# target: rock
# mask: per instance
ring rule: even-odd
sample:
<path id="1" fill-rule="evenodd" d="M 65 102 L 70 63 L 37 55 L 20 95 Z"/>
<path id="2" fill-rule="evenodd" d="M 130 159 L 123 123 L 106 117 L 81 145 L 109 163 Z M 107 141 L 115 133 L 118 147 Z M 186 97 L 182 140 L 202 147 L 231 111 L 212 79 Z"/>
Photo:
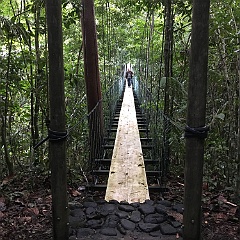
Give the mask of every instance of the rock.
<path id="1" fill-rule="evenodd" d="M 120 218 L 128 218 L 129 214 L 127 212 L 123 211 L 117 211 L 115 214 Z"/>
<path id="2" fill-rule="evenodd" d="M 94 219 L 92 218 L 96 219 L 99 219 L 101 217 L 96 210 L 96 208 L 92 207 L 88 207 L 85 212 L 86 213 L 86 217 L 89 219 Z"/>
<path id="3" fill-rule="evenodd" d="M 119 217 L 113 214 L 109 215 L 108 215 L 104 223 L 104 227 L 107 227 L 112 228 L 116 227 L 120 219 Z"/>
<path id="4" fill-rule="evenodd" d="M 77 237 L 85 237 L 93 235 L 97 232 L 96 231 L 92 229 L 88 228 L 82 228 L 78 229 L 77 233 Z"/>
<path id="5" fill-rule="evenodd" d="M 145 203 L 150 205 L 153 206 L 154 205 L 154 201 L 149 199 L 145 200 Z"/>
<path id="6" fill-rule="evenodd" d="M 174 205 L 172 209 L 175 211 L 177 211 L 179 213 L 183 214 L 184 210 L 184 205 L 182 204 L 178 204 Z"/>
<path id="7" fill-rule="evenodd" d="M 141 221 L 141 213 L 138 211 L 133 211 L 130 217 L 130 220 L 135 223 L 137 223 Z"/>
<path id="8" fill-rule="evenodd" d="M 70 212 L 71 217 L 72 216 L 81 218 L 85 218 L 85 215 L 83 210 L 79 208 L 77 208 L 73 210 Z"/>
<path id="9" fill-rule="evenodd" d="M 117 208 L 118 207 L 114 204 L 110 204 L 108 203 L 106 204 L 105 204 L 101 206 L 101 210 L 99 211 L 103 212 L 107 212 L 109 214 L 114 212 Z"/>
<path id="10" fill-rule="evenodd" d="M 97 200 L 96 203 L 99 205 L 106 204 L 108 202 L 104 199 L 99 199 L 101 200 Z"/>
<path id="11" fill-rule="evenodd" d="M 167 210 L 166 206 L 159 204 L 158 203 L 155 207 L 157 213 L 164 214 L 162 215 L 167 215 Z"/>
<path id="12" fill-rule="evenodd" d="M 171 207 L 172 205 L 172 203 L 170 201 L 166 200 L 160 200 L 162 201 L 158 201 L 157 203 L 162 205 L 166 207 Z"/>
<path id="13" fill-rule="evenodd" d="M 129 205 L 120 205 L 119 204 L 118 209 L 126 212 L 131 212 L 135 210 L 135 208 L 133 206 Z"/>
<path id="14" fill-rule="evenodd" d="M 138 225 L 141 230 L 147 233 L 152 232 L 153 232 L 160 229 L 160 225 L 159 224 L 155 224 L 149 223 L 140 222 L 139 225 Z"/>
<path id="15" fill-rule="evenodd" d="M 110 204 L 118 205 L 120 203 L 116 200 L 110 200 L 109 203 Z"/>
<path id="16" fill-rule="evenodd" d="M 96 219 L 92 219 L 87 221 L 87 226 L 90 228 L 97 229 L 101 228 L 103 223 L 101 219 L 95 220 Z"/>
<path id="17" fill-rule="evenodd" d="M 144 220 L 145 223 L 149 223 L 158 224 L 163 222 L 167 219 L 166 218 L 165 216 L 158 213 L 153 213 L 155 214 L 150 214 L 145 217 Z"/>
<path id="18" fill-rule="evenodd" d="M 86 215 L 90 215 L 96 212 L 96 209 L 92 207 L 87 207 L 85 211 Z"/>
<path id="19" fill-rule="evenodd" d="M 135 208 L 137 208 L 141 205 L 140 204 L 139 202 L 136 202 L 129 204 Z"/>
<path id="20" fill-rule="evenodd" d="M 77 217 L 69 216 L 69 223 L 70 227 L 74 228 L 73 229 L 77 228 L 84 227 L 86 223 L 85 219 L 81 219 Z"/>
<path id="21" fill-rule="evenodd" d="M 101 229 L 100 233 L 107 236 L 117 236 L 117 232 L 116 229 L 112 228 L 105 228 Z"/>
<path id="22" fill-rule="evenodd" d="M 121 201 L 120 204 L 123 205 L 128 205 L 130 204 L 126 201 Z"/>
<path id="23" fill-rule="evenodd" d="M 73 201 L 74 202 L 69 202 L 68 205 L 70 210 L 74 210 L 76 208 L 82 208 L 83 206 L 81 203 Z"/>
<path id="24" fill-rule="evenodd" d="M 143 203 L 145 204 L 141 204 L 139 208 L 139 211 L 143 214 L 145 215 L 150 214 L 155 212 L 155 207 L 148 204 Z"/>
<path id="25" fill-rule="evenodd" d="M 150 236 L 155 237 L 159 237 L 157 238 L 161 237 L 162 235 L 162 234 L 160 230 L 156 231 L 154 231 L 149 233 Z M 160 238 L 160 239 L 161 239 L 162 238 Z"/>
<path id="26" fill-rule="evenodd" d="M 125 235 L 126 233 L 126 231 L 121 224 L 118 224 L 117 227 L 118 231 L 122 234 Z"/>
<path id="27" fill-rule="evenodd" d="M 84 202 L 83 205 L 85 208 L 91 207 L 96 208 L 97 207 L 97 203 L 92 201 L 88 202 Z"/>
<path id="28" fill-rule="evenodd" d="M 176 229 L 171 225 L 167 223 L 163 223 L 161 224 L 160 225 L 160 229 L 162 233 L 162 234 L 167 235 L 173 235 L 177 233 Z"/>
<path id="29" fill-rule="evenodd" d="M 172 221 L 171 223 L 173 227 L 178 228 L 179 228 L 183 225 L 179 222 L 177 221 Z"/>
<path id="30" fill-rule="evenodd" d="M 132 222 L 132 221 L 125 219 L 121 219 L 120 222 L 123 228 L 127 230 L 134 230 L 136 226 L 135 223 Z"/>

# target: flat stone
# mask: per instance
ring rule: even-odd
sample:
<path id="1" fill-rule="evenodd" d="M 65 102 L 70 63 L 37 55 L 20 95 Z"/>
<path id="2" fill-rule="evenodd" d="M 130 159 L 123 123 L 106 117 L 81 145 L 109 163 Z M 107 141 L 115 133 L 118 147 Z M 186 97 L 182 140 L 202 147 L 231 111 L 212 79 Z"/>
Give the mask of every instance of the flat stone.
<path id="1" fill-rule="evenodd" d="M 101 217 L 99 213 L 97 212 L 96 208 L 90 207 L 88 207 L 85 212 L 86 213 L 86 217 L 89 219 L 93 219 L 94 218 L 95 219 L 99 219 Z"/>
<path id="2" fill-rule="evenodd" d="M 84 227 L 86 223 L 86 220 L 85 219 L 81 219 L 78 217 L 69 216 L 69 224 L 73 229 L 76 228 Z"/>
<path id="3" fill-rule="evenodd" d="M 99 205 L 106 204 L 108 202 L 104 199 L 100 199 L 95 202 Z"/>
<path id="4" fill-rule="evenodd" d="M 167 210 L 168 210 L 166 206 L 159 204 L 158 203 L 155 207 L 157 213 L 164 214 L 162 215 L 167 215 Z"/>
<path id="5" fill-rule="evenodd" d="M 121 234 L 125 235 L 127 232 L 126 231 L 121 224 L 119 224 L 117 225 L 117 229 Z"/>
<path id="6" fill-rule="evenodd" d="M 178 228 L 182 226 L 182 224 L 180 222 L 176 221 L 172 221 L 171 223 L 173 227 Z"/>
<path id="7" fill-rule="evenodd" d="M 102 212 L 100 213 L 105 212 L 109 214 L 114 212 L 117 208 L 118 207 L 114 204 L 110 204 L 106 203 L 108 204 L 101 205 L 99 211 Z"/>
<path id="8" fill-rule="evenodd" d="M 172 203 L 170 201 L 166 200 L 160 200 L 162 201 L 158 201 L 157 203 L 162 205 L 166 207 L 171 207 L 172 205 Z"/>
<path id="9" fill-rule="evenodd" d="M 94 219 L 89 220 L 87 222 L 87 226 L 90 228 L 97 229 L 101 228 L 103 223 L 101 219 L 96 219 L 98 220 Z"/>
<path id="10" fill-rule="evenodd" d="M 153 213 L 155 214 L 150 214 L 145 217 L 144 220 L 145 223 L 149 223 L 158 224 L 164 222 L 166 220 L 166 216 L 162 215 L 158 213 Z"/>
<path id="11" fill-rule="evenodd" d="M 135 223 L 129 220 L 125 219 L 121 219 L 120 222 L 123 228 L 127 230 L 134 230 L 136 226 Z"/>
<path id="12" fill-rule="evenodd" d="M 107 216 L 105 221 L 104 223 L 104 227 L 109 228 L 115 228 L 117 225 L 120 219 L 119 217 L 113 214 Z"/>
<path id="13" fill-rule="evenodd" d="M 149 233 L 150 236 L 155 237 L 161 237 L 162 235 L 161 231 L 159 229 L 158 231 L 154 231 Z"/>
<path id="14" fill-rule="evenodd" d="M 84 206 L 80 203 L 75 201 L 71 202 L 69 202 L 68 205 L 69 209 L 72 210 L 76 209 L 77 208 L 81 208 Z"/>
<path id="15" fill-rule="evenodd" d="M 117 211 L 115 214 L 120 218 L 128 218 L 129 214 L 128 212 L 122 211 Z"/>
<path id="16" fill-rule="evenodd" d="M 101 229 L 100 233 L 107 236 L 117 236 L 117 232 L 115 228 L 104 228 L 102 229 Z"/>
<path id="17" fill-rule="evenodd" d="M 172 209 L 175 211 L 177 211 L 179 213 L 183 214 L 184 210 L 184 205 L 182 204 L 178 204 L 174 205 Z"/>
<path id="18" fill-rule="evenodd" d="M 81 228 L 79 229 L 78 229 L 77 233 L 77 237 L 87 237 L 95 234 L 97 232 L 93 229 L 87 228 Z"/>
<path id="19" fill-rule="evenodd" d="M 117 208 L 118 207 L 114 204 L 107 203 L 107 204 L 102 205 L 102 209 L 110 213 L 114 212 Z"/>
<path id="20" fill-rule="evenodd" d="M 120 203 L 116 200 L 109 200 L 110 205 L 111 204 L 115 204 L 116 205 Z"/>
<path id="21" fill-rule="evenodd" d="M 141 205 L 140 204 L 139 202 L 136 202 L 129 204 L 135 208 L 137 208 Z"/>
<path id="22" fill-rule="evenodd" d="M 141 213 L 138 211 L 133 211 L 130 217 L 130 220 L 135 223 L 137 223 L 141 221 Z"/>
<path id="23" fill-rule="evenodd" d="M 85 218 L 85 214 L 83 210 L 79 208 L 77 208 L 73 210 L 70 212 L 71 217 L 72 216 L 81 218 Z"/>
<path id="24" fill-rule="evenodd" d="M 135 210 L 135 208 L 133 206 L 129 205 L 120 205 L 118 206 L 119 210 L 121 210 L 127 212 L 131 212 Z"/>
<path id="25" fill-rule="evenodd" d="M 145 203 L 150 205 L 153 206 L 154 205 L 154 201 L 152 200 L 147 199 L 146 201 L 145 199 Z"/>
<path id="26" fill-rule="evenodd" d="M 139 225 L 138 225 L 141 230 L 147 233 L 152 232 L 158 230 L 159 230 L 160 226 L 159 224 L 146 223 L 140 222 Z"/>
<path id="27" fill-rule="evenodd" d="M 162 234 L 167 235 L 173 235 L 177 233 L 176 229 L 171 225 L 167 223 L 163 223 L 161 224 L 160 225 L 160 229 L 162 233 Z"/>
<path id="28" fill-rule="evenodd" d="M 141 204 L 139 208 L 139 211 L 143 214 L 145 215 L 150 214 L 155 212 L 155 207 L 148 204 Z"/>
<path id="29" fill-rule="evenodd" d="M 88 201 L 90 202 L 84 202 L 83 205 L 85 208 L 91 207 L 95 207 L 93 208 L 97 207 L 97 203 L 92 201 Z"/>

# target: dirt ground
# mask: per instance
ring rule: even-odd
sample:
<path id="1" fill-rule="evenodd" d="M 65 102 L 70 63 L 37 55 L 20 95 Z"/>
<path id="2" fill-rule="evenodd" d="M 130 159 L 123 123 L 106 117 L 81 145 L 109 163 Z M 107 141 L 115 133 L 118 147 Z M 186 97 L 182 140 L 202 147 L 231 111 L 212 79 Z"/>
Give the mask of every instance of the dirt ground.
<path id="1" fill-rule="evenodd" d="M 51 202 L 50 177 L 45 174 L 28 173 L 10 178 L 6 178 L 1 182 L 0 189 L 0 239 L 5 240 L 17 240 L 22 239 L 47 240 L 52 239 L 52 223 Z M 203 225 L 202 231 L 204 240 L 236 240 L 240 239 L 239 210 L 231 200 L 231 193 L 227 192 L 221 192 L 204 190 L 203 199 Z M 150 197 L 154 200 L 162 197 L 173 202 L 183 202 L 183 185 L 180 178 L 169 178 L 167 184 L 170 191 L 161 196 L 155 194 Z M 68 188 L 69 197 L 69 201 L 76 200 L 81 202 L 90 195 L 96 199 L 104 197 L 103 193 L 96 193 L 93 195 L 82 190 L 81 183 L 78 184 L 71 181 Z M 183 216 L 179 214 L 175 217 L 182 221 Z"/>

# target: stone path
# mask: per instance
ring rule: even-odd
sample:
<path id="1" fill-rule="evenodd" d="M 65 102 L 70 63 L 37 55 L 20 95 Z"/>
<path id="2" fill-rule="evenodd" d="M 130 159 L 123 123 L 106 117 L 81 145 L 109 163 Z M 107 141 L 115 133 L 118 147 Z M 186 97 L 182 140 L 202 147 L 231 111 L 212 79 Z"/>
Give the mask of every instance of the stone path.
<path id="1" fill-rule="evenodd" d="M 168 240 L 181 239 L 182 227 L 181 223 L 183 210 L 183 204 L 172 205 L 172 203 L 166 200 L 158 201 L 147 200 L 143 203 L 136 203 L 118 202 L 114 200 L 108 202 L 104 200 L 100 200 L 98 201 L 86 201 L 82 203 L 74 202 L 69 202 L 70 214 L 69 221 L 70 227 L 69 231 L 70 235 L 69 240 L 87 239 L 108 240 L 122 239 L 127 240 L 135 239 L 144 240 L 144 239 L 149 240 L 159 239 Z"/>

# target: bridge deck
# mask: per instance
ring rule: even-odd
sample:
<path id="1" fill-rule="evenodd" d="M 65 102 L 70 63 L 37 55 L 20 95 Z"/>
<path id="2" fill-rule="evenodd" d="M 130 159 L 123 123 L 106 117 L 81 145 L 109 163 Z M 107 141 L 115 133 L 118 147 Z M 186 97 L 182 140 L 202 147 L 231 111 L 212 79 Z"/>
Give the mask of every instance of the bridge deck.
<path id="1" fill-rule="evenodd" d="M 132 88 L 130 88 L 126 85 L 122 106 L 119 119 L 118 126 L 112 158 L 109 175 L 106 193 L 105 198 L 107 201 L 112 200 L 132 202 L 143 202 L 147 199 L 149 199 L 149 194 L 146 175 L 144 162 L 138 127 L 137 122 L 136 113 Z"/>

